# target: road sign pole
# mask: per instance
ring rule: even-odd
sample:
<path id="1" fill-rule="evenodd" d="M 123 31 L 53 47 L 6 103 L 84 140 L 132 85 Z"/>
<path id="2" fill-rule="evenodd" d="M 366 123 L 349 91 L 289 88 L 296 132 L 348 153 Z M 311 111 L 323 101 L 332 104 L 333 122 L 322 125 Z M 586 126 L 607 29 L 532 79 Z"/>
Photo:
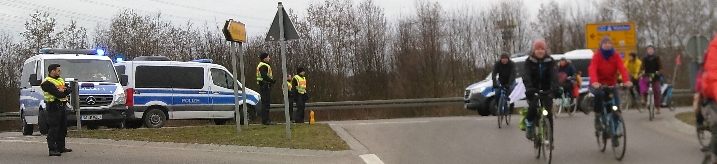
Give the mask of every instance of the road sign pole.
<path id="1" fill-rule="evenodd" d="M 290 120 L 288 102 L 288 92 L 286 74 L 287 76 L 286 59 L 286 50 L 285 31 L 283 23 L 284 21 L 283 14 L 278 14 L 280 24 L 279 28 L 280 34 L 279 32 L 280 40 L 279 39 L 281 51 L 282 66 L 283 78 L 282 76 L 283 82 L 283 92 L 285 113 L 286 131 L 286 135 L 288 139 L 291 139 Z M 284 11 L 283 6 L 281 2 L 279 2 L 278 7 L 279 11 Z"/>
<path id="2" fill-rule="evenodd" d="M 235 81 L 234 86 L 234 97 L 235 103 L 234 108 L 235 114 L 235 118 L 237 133 L 241 133 L 240 117 L 239 112 L 240 114 L 239 106 L 238 89 L 238 85 Z M 236 47 L 234 42 L 230 42 L 230 49 L 229 53 L 230 53 L 233 70 L 233 76 L 237 78 L 237 68 L 236 57 L 236 53 L 234 53 Z"/>
<path id="3" fill-rule="evenodd" d="M 244 119 L 243 122 L 245 126 L 245 130 L 249 128 L 248 124 L 248 118 L 249 120 L 248 113 L 248 109 L 246 101 L 247 94 L 246 93 L 246 85 L 244 71 L 244 57 L 243 59 L 244 54 L 242 44 L 243 43 L 239 42 L 239 50 L 238 48 L 239 53 L 238 54 L 240 62 L 241 82 L 242 86 L 243 84 L 242 91 L 242 104 L 243 109 L 241 114 L 242 114 Z M 238 125 L 240 120 L 237 120 Z"/>

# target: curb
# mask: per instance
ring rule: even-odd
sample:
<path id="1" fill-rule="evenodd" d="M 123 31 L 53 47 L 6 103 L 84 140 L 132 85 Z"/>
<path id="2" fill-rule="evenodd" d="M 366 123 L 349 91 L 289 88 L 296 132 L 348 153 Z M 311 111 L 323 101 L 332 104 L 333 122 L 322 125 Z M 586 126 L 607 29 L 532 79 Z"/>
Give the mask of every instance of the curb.
<path id="1" fill-rule="evenodd" d="M 90 145 L 117 146 L 118 147 L 133 147 L 156 148 L 165 149 L 188 150 L 214 151 L 219 152 L 225 152 L 248 153 L 256 154 L 277 155 L 299 156 L 316 157 L 330 157 L 351 155 L 355 155 L 358 151 L 354 150 L 332 151 L 324 150 L 296 149 L 267 147 L 242 146 L 230 145 L 206 144 L 181 143 L 163 142 L 136 141 L 130 140 L 91 139 L 86 138 L 66 138 L 67 144 Z M 23 137 L 5 137 L 6 141 L 0 138 L 0 143 L 5 142 L 41 143 L 45 144 L 46 142 L 42 136 L 22 136 L 19 132 L 4 132 L 7 133 L 18 133 L 12 136 L 21 136 Z"/>
<path id="2" fill-rule="evenodd" d="M 670 117 L 667 117 L 665 122 L 666 122 L 668 126 L 672 127 L 672 128 L 684 133 L 692 135 L 696 135 L 696 131 L 695 126 L 688 124 L 676 118 L 678 117 L 675 117 L 679 114 L 686 112 L 690 112 L 692 111 L 690 107 L 688 110 L 676 110 L 674 114 Z"/>
<path id="3" fill-rule="evenodd" d="M 365 154 L 369 152 L 367 148 L 359 141 L 355 138 L 342 127 L 338 125 L 334 124 L 329 124 L 329 125 L 345 142 L 350 146 L 351 150 L 357 151 L 361 154 Z"/>

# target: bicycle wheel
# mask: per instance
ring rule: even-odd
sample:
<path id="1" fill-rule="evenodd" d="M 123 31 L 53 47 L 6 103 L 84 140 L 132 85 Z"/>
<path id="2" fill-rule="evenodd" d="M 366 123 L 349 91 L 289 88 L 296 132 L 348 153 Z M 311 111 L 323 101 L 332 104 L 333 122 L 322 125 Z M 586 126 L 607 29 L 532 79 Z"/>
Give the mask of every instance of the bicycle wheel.
<path id="1" fill-rule="evenodd" d="M 706 130 L 700 129 L 702 130 L 697 130 L 697 138 L 701 146 L 705 147 L 709 146 L 709 144 L 711 137 L 712 137 L 710 132 Z"/>
<path id="2" fill-rule="evenodd" d="M 549 164 L 551 163 L 552 157 L 552 152 L 554 147 L 553 144 L 554 139 L 553 141 L 552 127 L 550 126 L 549 119 L 548 121 L 545 117 L 541 124 L 543 124 L 542 132 L 542 136 L 544 136 L 540 139 L 542 140 L 542 145 L 541 147 L 543 156 L 545 161 Z"/>
<path id="3" fill-rule="evenodd" d="M 674 101 L 673 103 L 671 99 L 670 102 L 667 102 L 667 106 L 670 111 L 675 111 L 676 109 L 674 105 Z"/>
<path id="4" fill-rule="evenodd" d="M 512 113 L 511 111 L 512 111 L 509 104 L 506 102 L 507 107 L 506 109 L 507 113 L 506 111 L 504 119 L 506 123 L 506 125 L 510 125 L 510 121 Z"/>
<path id="5" fill-rule="evenodd" d="M 502 121 L 503 115 L 504 117 L 503 107 L 502 103 L 498 103 L 498 105 L 496 107 L 497 112 L 497 116 L 498 128 L 501 128 Z M 499 102 L 502 100 L 498 99 Z"/>
<path id="6" fill-rule="evenodd" d="M 619 145 L 615 146 L 614 144 L 612 147 L 614 155 L 617 160 L 622 160 L 625 154 L 626 148 L 626 130 L 623 118 L 622 117 L 620 112 L 614 111 L 612 115 L 613 117 L 610 122 L 611 122 L 612 135 L 612 139 L 619 143 Z"/>
<path id="7" fill-rule="evenodd" d="M 623 101 L 620 102 L 623 103 L 619 105 L 621 108 L 626 110 L 630 108 L 631 103 L 631 99 L 630 90 L 625 89 L 620 91 L 620 99 L 621 97 Z"/>
<path id="8" fill-rule="evenodd" d="M 554 103 L 556 104 L 558 109 L 557 108 L 557 113 L 556 111 L 554 117 L 557 118 L 557 116 L 561 114 L 565 104 L 565 100 L 564 98 L 560 98 L 558 103 Z"/>
<path id="9" fill-rule="evenodd" d="M 595 132 L 596 136 L 596 140 L 598 145 L 598 149 L 602 152 L 604 152 L 606 148 L 606 140 L 607 142 L 606 132 L 603 130 L 598 130 Z M 604 128 L 605 126 L 603 121 L 603 123 L 602 122 Z M 604 112 L 603 114 L 605 114 Z"/>
<path id="10" fill-rule="evenodd" d="M 634 104 L 634 106 L 638 111 L 639 113 L 643 113 L 645 110 L 645 108 L 641 102 L 639 101 L 640 97 L 633 97 L 632 100 L 632 104 Z M 640 93 L 637 91 L 635 91 L 635 93 Z"/>
<path id="11" fill-rule="evenodd" d="M 647 100 L 646 107 L 648 111 L 649 115 L 649 120 L 652 121 L 654 119 L 655 109 L 654 103 L 653 98 L 654 100 L 653 93 L 649 92 L 648 92 L 647 96 Z"/>
<path id="12" fill-rule="evenodd" d="M 536 159 L 539 159 L 541 155 L 541 149 L 542 145 L 539 133 L 540 128 L 541 130 L 540 124 L 535 125 L 537 126 L 533 126 L 533 134 L 534 150 L 536 157 Z"/>

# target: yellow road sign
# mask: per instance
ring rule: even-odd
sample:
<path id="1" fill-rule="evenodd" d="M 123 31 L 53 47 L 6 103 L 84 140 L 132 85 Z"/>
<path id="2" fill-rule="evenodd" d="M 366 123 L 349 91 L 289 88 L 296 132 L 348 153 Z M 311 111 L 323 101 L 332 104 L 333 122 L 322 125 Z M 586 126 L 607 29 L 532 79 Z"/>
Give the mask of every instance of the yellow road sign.
<path id="1" fill-rule="evenodd" d="M 246 38 L 246 31 L 245 26 L 243 23 L 229 19 L 231 20 L 227 20 L 222 31 L 223 31 L 224 34 L 227 41 L 240 42 L 244 43 L 247 39 Z"/>
<path id="2" fill-rule="evenodd" d="M 586 40 L 587 48 L 592 49 L 597 49 L 600 44 L 600 40 L 605 36 L 611 37 L 613 46 L 616 48 L 625 47 L 637 47 L 636 41 L 635 28 L 634 22 L 613 22 L 609 23 L 604 23 L 586 24 Z"/>

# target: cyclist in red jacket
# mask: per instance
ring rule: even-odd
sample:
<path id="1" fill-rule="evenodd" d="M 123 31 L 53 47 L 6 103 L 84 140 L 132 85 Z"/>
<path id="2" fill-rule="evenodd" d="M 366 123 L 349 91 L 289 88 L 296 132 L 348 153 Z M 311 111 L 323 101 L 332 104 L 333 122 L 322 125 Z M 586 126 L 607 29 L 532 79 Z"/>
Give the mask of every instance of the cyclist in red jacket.
<path id="1" fill-rule="evenodd" d="M 597 131 L 603 128 L 601 122 L 604 98 L 604 91 L 600 89 L 601 85 L 613 86 L 617 85 L 617 78 L 615 75 L 619 72 L 626 86 L 630 87 L 633 85 L 629 77 L 620 55 L 617 53 L 612 45 L 612 41 L 610 37 L 606 36 L 601 39 L 599 50 L 594 53 L 588 69 L 591 87 L 589 87 L 590 92 L 594 95 L 593 105 L 595 114 L 595 127 Z M 620 104 L 617 89 L 613 89 L 613 94 L 616 100 L 616 104 Z"/>

